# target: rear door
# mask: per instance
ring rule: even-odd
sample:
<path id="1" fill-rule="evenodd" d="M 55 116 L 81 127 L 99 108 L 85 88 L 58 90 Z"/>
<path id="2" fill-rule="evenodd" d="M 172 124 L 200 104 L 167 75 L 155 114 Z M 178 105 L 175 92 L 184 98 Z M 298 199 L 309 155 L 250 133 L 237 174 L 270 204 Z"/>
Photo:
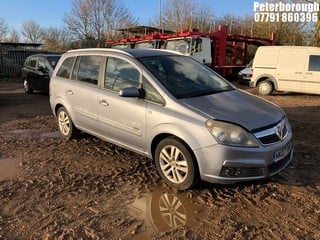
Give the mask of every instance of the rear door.
<path id="1" fill-rule="evenodd" d="M 39 79 L 38 72 L 37 67 L 38 69 L 38 61 L 39 57 L 32 57 L 30 60 L 28 67 L 26 68 L 27 74 L 26 72 L 26 77 L 28 82 L 31 86 L 32 88 L 36 90 L 40 90 L 42 85 Z"/>
<path id="2" fill-rule="evenodd" d="M 302 83 L 303 92 L 316 94 L 320 94 L 320 54 L 316 55 L 317 54 L 312 54 L 307 57 L 308 61 L 307 68 L 304 76 L 303 85 Z"/>
<path id="3" fill-rule="evenodd" d="M 53 88 L 58 91 L 57 95 L 62 95 L 62 99 L 66 102 L 63 103 L 66 107 L 74 122 L 77 127 L 93 134 L 98 134 L 99 127 L 97 120 L 97 104 L 98 82 L 104 65 L 105 57 L 97 55 L 83 55 L 85 56 L 72 57 L 65 59 L 56 75 L 56 86 Z"/>
<path id="4" fill-rule="evenodd" d="M 50 81 L 49 72 L 49 68 L 47 67 L 46 60 L 44 57 L 38 57 L 38 63 L 36 73 L 37 71 L 36 76 L 38 87 L 39 89 L 37 90 L 48 92 L 49 88 L 49 79 Z"/>

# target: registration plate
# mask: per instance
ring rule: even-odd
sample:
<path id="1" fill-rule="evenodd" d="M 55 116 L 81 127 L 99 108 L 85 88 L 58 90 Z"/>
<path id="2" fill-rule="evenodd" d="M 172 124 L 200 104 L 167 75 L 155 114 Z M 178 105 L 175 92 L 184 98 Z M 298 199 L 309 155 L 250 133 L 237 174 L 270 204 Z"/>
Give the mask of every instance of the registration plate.
<path id="1" fill-rule="evenodd" d="M 288 155 L 292 148 L 292 144 L 290 144 L 285 147 L 274 153 L 274 157 L 273 158 L 274 162 L 277 162 L 281 160 Z"/>

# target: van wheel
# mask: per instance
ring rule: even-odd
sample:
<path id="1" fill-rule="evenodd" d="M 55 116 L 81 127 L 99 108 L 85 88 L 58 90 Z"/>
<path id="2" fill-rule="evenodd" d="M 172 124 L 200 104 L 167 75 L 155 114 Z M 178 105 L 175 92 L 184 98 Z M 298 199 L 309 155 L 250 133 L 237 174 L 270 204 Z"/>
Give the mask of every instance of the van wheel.
<path id="1" fill-rule="evenodd" d="M 198 180 L 198 173 L 193 155 L 187 147 L 179 139 L 172 137 L 168 137 L 170 138 L 163 139 L 158 145 L 156 149 L 155 156 L 155 163 L 158 171 L 163 180 L 169 185 L 173 187 L 178 189 L 183 190 L 187 189 L 195 185 Z"/>
<path id="2" fill-rule="evenodd" d="M 59 130 L 63 137 L 64 138 L 69 140 L 70 139 L 74 138 L 74 137 L 76 133 L 76 129 L 68 113 L 64 107 L 60 107 L 57 113 L 57 118 Z"/>
<path id="3" fill-rule="evenodd" d="M 273 89 L 273 85 L 270 81 L 266 80 L 259 82 L 258 86 L 258 90 L 260 94 L 265 95 L 270 95 L 272 93 Z"/>
<path id="4" fill-rule="evenodd" d="M 30 94 L 33 93 L 33 90 L 27 80 L 25 79 L 23 83 L 24 87 L 25 94 L 26 93 Z"/>

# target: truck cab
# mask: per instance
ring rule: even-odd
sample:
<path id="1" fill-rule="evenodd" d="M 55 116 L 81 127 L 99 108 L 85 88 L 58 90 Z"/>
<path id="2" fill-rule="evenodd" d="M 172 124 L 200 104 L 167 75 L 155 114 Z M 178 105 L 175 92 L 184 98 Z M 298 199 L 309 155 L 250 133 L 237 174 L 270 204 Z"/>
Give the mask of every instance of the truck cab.
<path id="1" fill-rule="evenodd" d="M 176 51 L 184 55 L 190 56 L 194 58 L 196 60 L 207 65 L 211 66 L 212 62 L 211 49 L 211 41 L 209 37 L 190 36 L 188 37 L 183 37 L 171 38 L 167 40 L 165 45 L 164 46 L 165 49 Z"/>

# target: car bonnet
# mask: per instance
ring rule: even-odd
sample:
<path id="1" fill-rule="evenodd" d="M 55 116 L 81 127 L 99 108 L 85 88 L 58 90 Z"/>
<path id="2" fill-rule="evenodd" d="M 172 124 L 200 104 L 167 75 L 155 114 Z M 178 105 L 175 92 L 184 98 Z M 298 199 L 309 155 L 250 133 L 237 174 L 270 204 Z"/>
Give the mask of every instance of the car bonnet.
<path id="1" fill-rule="evenodd" d="M 234 123 L 243 127 L 250 131 L 263 128 L 274 124 L 280 121 L 285 115 L 282 109 L 271 103 L 265 100 L 243 92 L 238 90 L 231 90 L 233 91 L 222 92 L 210 95 L 192 98 L 179 99 L 186 106 L 201 114 L 207 115 L 208 118 Z"/>

